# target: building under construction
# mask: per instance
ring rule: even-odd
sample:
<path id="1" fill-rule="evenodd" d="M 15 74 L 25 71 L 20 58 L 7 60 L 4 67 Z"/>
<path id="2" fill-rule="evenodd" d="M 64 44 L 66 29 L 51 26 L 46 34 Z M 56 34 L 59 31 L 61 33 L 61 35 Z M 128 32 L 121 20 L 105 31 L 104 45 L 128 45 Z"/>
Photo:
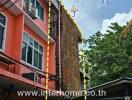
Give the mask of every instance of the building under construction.
<path id="1" fill-rule="evenodd" d="M 29 91 L 34 90 L 39 91 L 43 90 L 52 91 L 62 90 L 63 91 L 77 90 L 81 90 L 80 73 L 79 69 L 80 69 L 79 61 L 78 48 L 78 43 L 82 40 L 80 31 L 77 26 L 62 5 L 58 0 L 17 0 L 0 0 L 0 100 L 21 100 L 25 99 L 36 100 L 44 100 L 44 96 L 18 96 L 17 91 Z M 51 100 L 55 97 L 49 97 Z M 59 100 L 63 100 L 62 98 Z M 57 100 L 57 96 L 56 99 Z"/>

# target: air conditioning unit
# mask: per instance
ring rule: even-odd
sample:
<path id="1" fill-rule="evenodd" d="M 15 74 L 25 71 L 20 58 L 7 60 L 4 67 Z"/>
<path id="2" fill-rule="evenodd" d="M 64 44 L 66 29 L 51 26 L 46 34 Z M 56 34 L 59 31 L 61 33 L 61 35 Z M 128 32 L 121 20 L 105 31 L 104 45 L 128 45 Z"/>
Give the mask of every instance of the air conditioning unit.
<path id="1" fill-rule="evenodd" d="M 37 18 L 36 14 L 36 10 L 32 3 L 24 3 L 24 7 L 23 8 L 25 12 L 26 10 L 26 12 L 32 19 L 36 19 Z"/>

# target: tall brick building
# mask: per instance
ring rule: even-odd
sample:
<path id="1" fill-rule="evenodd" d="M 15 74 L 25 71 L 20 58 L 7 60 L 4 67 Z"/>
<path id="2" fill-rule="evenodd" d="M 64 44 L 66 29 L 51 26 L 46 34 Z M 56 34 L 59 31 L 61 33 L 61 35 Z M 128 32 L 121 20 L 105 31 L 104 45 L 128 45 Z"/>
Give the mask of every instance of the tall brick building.
<path id="1" fill-rule="evenodd" d="M 60 85 L 60 80 L 56 81 L 56 88 L 58 91 L 60 87 L 61 87 L 63 91 L 68 90 L 79 90 L 81 89 L 80 78 L 80 74 L 79 69 L 80 67 L 79 62 L 78 47 L 78 43 L 81 42 L 81 33 L 71 17 L 67 12 L 61 4 L 60 7 L 60 15 L 59 14 L 58 8 L 53 5 L 52 5 L 51 22 L 51 36 L 55 39 L 56 45 L 56 72 L 58 79 L 60 75 L 59 70 L 59 69 L 61 65 L 61 83 Z M 58 27 L 59 27 L 57 19 L 59 19 L 60 16 L 60 36 L 59 38 L 59 36 Z M 60 38 L 60 57 L 59 54 L 59 40 Z M 59 56 L 61 60 L 60 61 L 61 62 L 59 66 L 59 58 Z"/>
<path id="2" fill-rule="evenodd" d="M 79 71 L 80 67 L 79 62 L 78 47 L 78 43 L 81 42 L 81 34 L 77 26 L 76 25 L 67 13 L 67 11 L 62 7 L 61 11 L 61 15 L 62 19 L 61 18 L 62 23 L 62 27 L 61 44 L 62 46 L 60 47 L 62 48 L 61 51 L 62 57 L 61 55 L 62 63 L 62 78 L 63 84 L 65 89 L 70 90 L 80 90 L 80 73 Z"/>

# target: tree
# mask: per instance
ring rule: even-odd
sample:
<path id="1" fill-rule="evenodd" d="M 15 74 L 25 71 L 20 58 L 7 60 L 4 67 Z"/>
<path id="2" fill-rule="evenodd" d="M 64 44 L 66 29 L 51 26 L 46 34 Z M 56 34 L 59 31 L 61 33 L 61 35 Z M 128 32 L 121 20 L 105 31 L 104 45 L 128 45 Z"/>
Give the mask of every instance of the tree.
<path id="1" fill-rule="evenodd" d="M 131 70 L 132 62 L 132 31 L 129 32 L 127 38 L 123 38 L 121 35 L 122 30 L 123 32 L 124 27 L 119 26 L 117 23 L 112 23 L 110 27 L 109 26 L 110 30 L 107 31 L 107 34 L 103 34 L 100 32 L 95 33 L 95 34 L 85 41 L 86 45 L 88 45 L 88 49 L 86 50 L 85 51 L 86 67 L 89 70 L 91 78 L 91 82 L 92 86 L 93 86 L 107 82 L 118 78 L 124 76 L 132 77 L 132 68 Z"/>

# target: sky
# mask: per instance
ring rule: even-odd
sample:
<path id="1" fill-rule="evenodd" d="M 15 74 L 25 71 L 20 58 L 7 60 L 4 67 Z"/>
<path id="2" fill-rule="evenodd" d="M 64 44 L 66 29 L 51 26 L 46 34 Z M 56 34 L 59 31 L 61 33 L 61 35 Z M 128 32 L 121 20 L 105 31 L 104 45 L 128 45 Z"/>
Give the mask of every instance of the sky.
<path id="1" fill-rule="evenodd" d="M 76 16 L 74 18 L 80 28 L 81 29 L 82 29 L 85 35 L 85 38 L 87 38 L 92 35 L 98 31 L 100 31 L 105 34 L 107 29 L 110 24 L 110 23 L 117 22 L 121 25 L 121 26 L 126 24 L 131 18 L 132 20 L 132 0 L 108 0 L 108 4 L 107 1 L 107 0 L 102 4 L 102 0 L 62 0 L 63 3 L 65 7 L 71 15 L 72 17 L 73 13 L 70 12 L 74 4 L 77 9 L 78 9 L 78 12 L 76 12 Z"/>

